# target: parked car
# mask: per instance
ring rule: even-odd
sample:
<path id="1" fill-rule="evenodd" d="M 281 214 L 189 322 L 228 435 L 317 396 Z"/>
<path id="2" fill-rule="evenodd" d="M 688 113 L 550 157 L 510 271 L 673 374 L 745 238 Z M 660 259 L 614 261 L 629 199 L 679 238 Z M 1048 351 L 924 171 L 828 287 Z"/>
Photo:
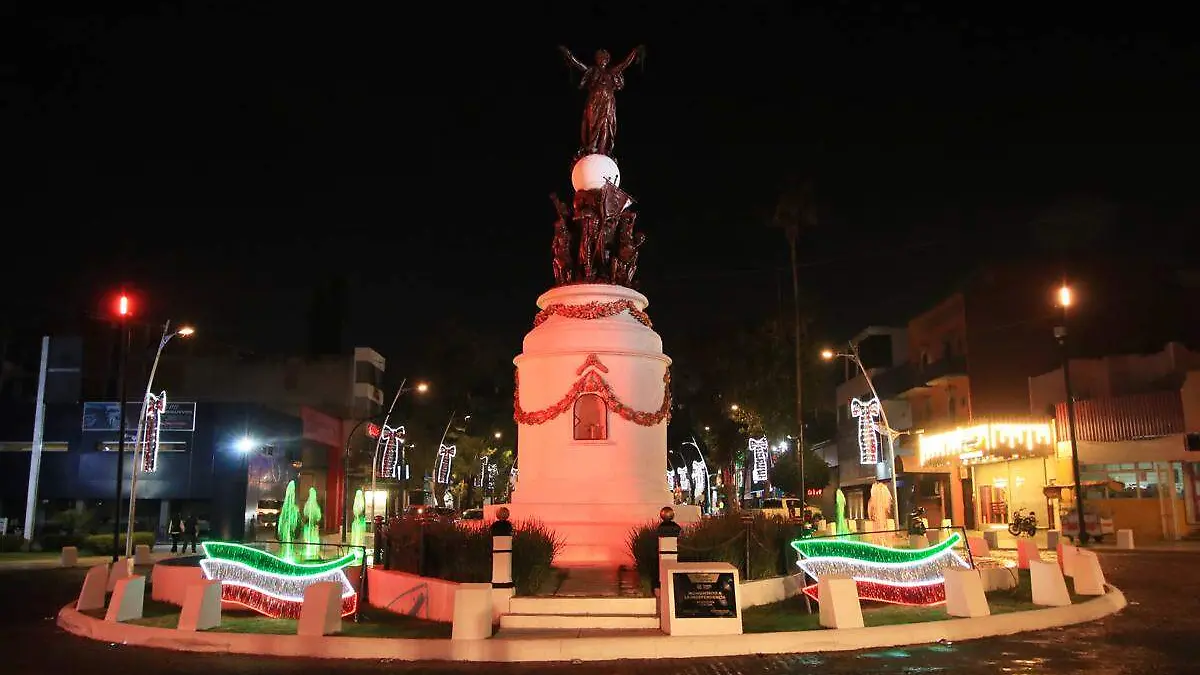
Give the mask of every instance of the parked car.
<path id="1" fill-rule="evenodd" d="M 806 511 L 810 519 L 814 521 L 822 519 L 823 515 L 819 506 L 810 504 L 802 510 L 801 499 L 794 497 L 786 497 L 782 498 L 769 498 L 763 499 L 757 508 L 749 509 L 754 513 L 760 513 L 766 517 L 789 520 L 800 520 Z"/>
<path id="2" fill-rule="evenodd" d="M 459 520 L 470 521 L 480 521 L 484 519 L 484 513 L 482 508 L 472 508 L 464 511 L 459 518 Z"/>

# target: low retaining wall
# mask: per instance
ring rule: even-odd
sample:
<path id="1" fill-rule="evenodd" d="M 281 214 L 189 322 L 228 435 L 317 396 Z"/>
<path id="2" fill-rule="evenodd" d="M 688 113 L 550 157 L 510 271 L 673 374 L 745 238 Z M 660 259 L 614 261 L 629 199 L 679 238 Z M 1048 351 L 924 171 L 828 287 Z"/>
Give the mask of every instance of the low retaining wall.
<path id="1" fill-rule="evenodd" d="M 153 566 L 150 579 L 151 589 L 151 596 L 153 600 L 171 604 L 182 607 L 186 593 L 187 586 L 204 578 L 202 569 L 197 566 L 173 565 L 159 563 Z"/>
<path id="2" fill-rule="evenodd" d="M 81 614 L 70 604 L 59 611 L 57 624 L 65 630 L 84 637 L 114 643 L 187 651 L 302 657 L 351 659 L 442 660 L 484 662 L 589 661 L 627 659 L 680 658 L 857 650 L 937 642 L 941 640 L 957 641 L 1054 628 L 1095 620 L 1119 611 L 1127 604 L 1122 592 L 1110 586 L 1106 595 L 1074 605 L 983 617 L 852 629 L 821 630 L 708 637 L 674 637 L 659 635 L 604 637 L 447 640 L 328 637 L 319 638 L 282 635 L 189 632 L 108 622 Z"/>
<path id="3" fill-rule="evenodd" d="M 370 567 L 367 576 L 368 602 L 371 606 L 395 613 L 433 621 L 452 622 L 454 614 L 454 596 L 459 583 L 433 578 L 427 578 L 402 572 L 384 570 Z"/>
<path id="4" fill-rule="evenodd" d="M 741 584 L 738 588 L 740 599 L 740 606 L 744 608 L 753 607 L 782 601 L 801 593 L 804 581 L 802 572 L 794 575 L 751 581 Z"/>

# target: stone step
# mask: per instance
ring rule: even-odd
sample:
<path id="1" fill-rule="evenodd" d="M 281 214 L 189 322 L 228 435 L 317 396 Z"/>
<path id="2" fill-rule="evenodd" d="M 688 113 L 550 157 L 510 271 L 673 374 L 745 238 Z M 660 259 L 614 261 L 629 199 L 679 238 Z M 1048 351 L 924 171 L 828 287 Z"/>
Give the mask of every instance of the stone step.
<path id="1" fill-rule="evenodd" d="M 654 629 L 659 627 L 659 618 L 655 615 L 629 615 L 625 614 L 613 615 L 600 614 L 584 615 L 550 614 L 515 614 L 511 613 L 500 616 L 500 629 L 542 629 L 546 630 L 583 629 L 622 630 L 641 629 Z"/>
<path id="2" fill-rule="evenodd" d="M 657 615 L 657 598 L 601 597 L 515 597 L 511 599 L 509 611 L 513 614 L 532 615 L 567 615 L 576 616 L 599 615 Z"/>

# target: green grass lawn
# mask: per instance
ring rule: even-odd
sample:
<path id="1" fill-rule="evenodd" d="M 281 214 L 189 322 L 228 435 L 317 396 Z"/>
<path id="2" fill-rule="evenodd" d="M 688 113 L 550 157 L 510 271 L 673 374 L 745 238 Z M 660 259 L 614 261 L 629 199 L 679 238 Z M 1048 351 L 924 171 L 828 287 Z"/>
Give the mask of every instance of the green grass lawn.
<path id="1" fill-rule="evenodd" d="M 747 633 L 755 633 L 812 630 L 820 628 L 816 602 L 812 601 L 812 613 L 807 612 L 803 596 L 796 596 L 780 602 L 746 609 L 743 613 L 743 630 Z M 944 605 L 928 607 L 914 607 L 881 603 L 863 603 L 864 624 L 869 627 L 935 621 L 948 619 Z M 987 599 L 993 615 L 1041 608 L 1032 603 L 1030 578 L 1028 570 L 1020 570 L 1017 588 L 987 593 Z M 1088 600 L 1089 596 L 1076 596 L 1072 591 L 1071 600 L 1076 603 Z"/>
<path id="2" fill-rule="evenodd" d="M 8 552 L 0 553 L 0 562 L 7 561 L 31 561 L 36 560 L 59 559 L 60 552 L 53 552 L 41 551 L 39 552 Z"/>
<path id="3" fill-rule="evenodd" d="M 361 612 L 360 621 L 356 623 L 351 617 L 344 618 L 340 635 L 354 637 L 391 638 L 419 638 L 448 639 L 451 634 L 451 624 L 424 620 L 367 607 Z M 298 621 L 285 619 L 272 619 L 253 612 L 223 612 L 221 625 L 206 632 L 251 633 L 282 635 L 296 635 Z M 133 625 L 173 629 L 178 625 L 180 607 L 147 599 L 143 607 L 143 618 L 127 622 Z M 104 609 L 85 613 L 103 619 Z"/>

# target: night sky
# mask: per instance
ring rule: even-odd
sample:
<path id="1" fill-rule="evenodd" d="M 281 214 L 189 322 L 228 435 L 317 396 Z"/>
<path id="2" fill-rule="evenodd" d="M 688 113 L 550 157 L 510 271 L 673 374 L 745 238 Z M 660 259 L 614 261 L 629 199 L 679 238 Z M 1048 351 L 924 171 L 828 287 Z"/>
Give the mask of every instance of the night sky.
<path id="1" fill-rule="evenodd" d="M 599 46 L 620 57 L 642 42 L 649 57 L 629 71 L 618 101 L 617 159 L 649 240 L 641 256 L 642 287 L 667 348 L 687 334 L 770 318 L 788 301 L 787 252 L 782 234 L 768 225 L 775 201 L 791 180 L 811 179 L 818 193 L 819 226 L 801 239 L 802 280 L 814 335 L 844 338 L 866 325 L 900 320 L 933 303 L 964 272 L 989 257 L 1046 252 L 1030 223 L 1062 203 L 1088 221 L 1074 245 L 1085 250 L 1178 250 L 1200 214 L 1195 189 L 1200 48 L 1185 20 L 1121 4 L 1109 15 L 1093 3 L 1056 15 L 1051 3 L 827 3 L 823 9 L 793 10 L 790 3 L 609 3 L 605 11 L 574 1 L 519 11 L 509 3 L 371 3 L 371 10 L 350 3 L 118 3 L 124 13 L 91 16 L 31 3 L 40 16 L 5 16 L 0 23 L 0 119 L 10 172 L 3 191 L 7 323 L 35 329 L 96 311 L 105 293 L 125 282 L 141 290 L 147 316 L 194 320 L 213 341 L 274 353 L 301 350 L 312 291 L 346 277 L 351 301 L 344 343 L 374 346 L 402 367 L 419 367 L 422 346 L 449 322 L 503 340 L 515 351 L 536 310 L 533 300 L 552 283 L 549 246 L 553 217 L 548 193 L 567 195 L 584 96 L 554 47 L 564 43 L 586 62 Z"/>

